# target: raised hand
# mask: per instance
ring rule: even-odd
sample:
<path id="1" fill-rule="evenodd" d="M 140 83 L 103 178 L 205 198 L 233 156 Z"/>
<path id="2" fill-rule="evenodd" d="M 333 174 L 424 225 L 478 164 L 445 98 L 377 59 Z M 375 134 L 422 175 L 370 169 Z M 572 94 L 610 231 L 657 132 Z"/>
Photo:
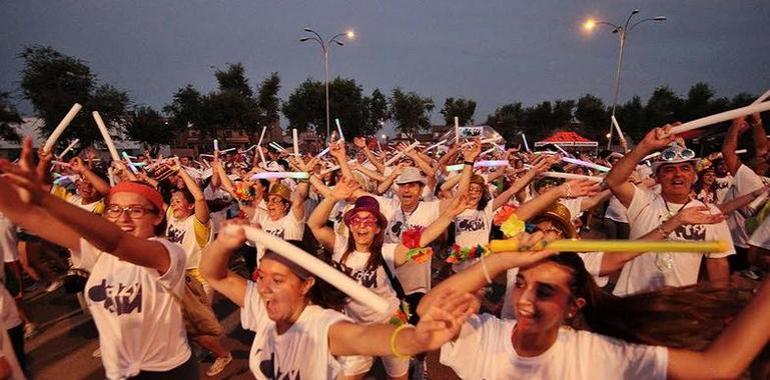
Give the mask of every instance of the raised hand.
<path id="1" fill-rule="evenodd" d="M 669 144 L 675 140 L 676 136 L 671 134 L 671 128 L 680 123 L 674 123 L 672 124 L 667 124 L 662 127 L 650 130 L 639 144 L 643 146 L 648 151 L 657 151 L 666 148 Z"/>
<path id="2" fill-rule="evenodd" d="M 80 157 L 73 157 L 70 161 L 69 163 L 71 167 L 72 171 L 80 175 L 82 175 L 88 168 Z"/>
<path id="3" fill-rule="evenodd" d="M 594 195 L 600 191 L 601 187 L 599 183 L 589 180 L 573 180 L 566 182 L 559 187 L 561 188 L 563 197 L 571 198 L 584 197 L 588 196 L 589 197 Z"/>
<path id="4" fill-rule="evenodd" d="M 338 142 L 333 142 L 329 144 L 329 154 L 340 162 L 347 160 L 345 149 L 345 144 Z"/>
<path id="5" fill-rule="evenodd" d="M 707 224 L 713 224 L 721 222 L 725 220 L 725 216 L 721 213 L 717 214 L 711 214 L 709 206 L 703 206 L 686 208 L 677 213 L 675 216 L 682 225 Z"/>
<path id="6" fill-rule="evenodd" d="M 13 164 L 6 160 L 0 160 L 0 169 L 3 173 L 2 178 L 11 184 L 16 191 L 16 196 L 20 202 L 31 204 L 39 204 L 43 197 L 47 192 L 45 182 L 37 174 L 35 166 L 32 159 L 32 155 L 34 150 L 31 138 L 27 137 L 23 141 L 20 159 L 18 164 Z M 9 192 L 6 196 L 12 196 Z"/>
<path id="7" fill-rule="evenodd" d="M 414 334 L 414 342 L 424 350 L 427 351 L 437 349 L 458 335 L 462 326 L 469 316 L 476 312 L 478 304 L 478 300 L 469 293 L 458 293 L 450 289 L 446 289 L 434 298 L 436 301 L 429 305 L 427 311 L 421 316 L 420 321 L 415 327 Z"/>
<path id="8" fill-rule="evenodd" d="M 355 146 L 360 149 L 362 149 L 366 147 L 366 138 L 364 137 L 354 137 L 353 141 Z"/>
<path id="9" fill-rule="evenodd" d="M 476 139 L 470 146 L 465 148 L 462 153 L 463 155 L 464 161 L 473 162 L 477 159 L 480 154 L 481 150 L 481 144 L 479 143 L 480 139 Z"/>
<path id="10" fill-rule="evenodd" d="M 331 194 L 335 199 L 339 200 L 343 200 L 348 198 L 352 196 L 354 192 L 360 188 L 360 184 L 353 178 L 343 177 L 337 184 L 334 188 Z"/>
<path id="11" fill-rule="evenodd" d="M 510 239 L 517 241 L 518 250 L 511 252 L 498 252 L 497 255 L 504 259 L 506 268 L 511 268 L 528 266 L 546 258 L 554 255 L 558 252 L 548 249 L 544 249 L 548 241 L 543 232 L 538 231 L 532 234 L 522 232 Z"/>
<path id="12" fill-rule="evenodd" d="M 227 250 L 234 250 L 242 246 L 247 241 L 243 228 L 226 228 L 229 226 L 237 226 L 241 227 L 250 225 L 247 220 L 235 218 L 233 219 L 224 220 L 220 225 L 220 232 L 217 236 L 216 241 L 223 245 Z"/>

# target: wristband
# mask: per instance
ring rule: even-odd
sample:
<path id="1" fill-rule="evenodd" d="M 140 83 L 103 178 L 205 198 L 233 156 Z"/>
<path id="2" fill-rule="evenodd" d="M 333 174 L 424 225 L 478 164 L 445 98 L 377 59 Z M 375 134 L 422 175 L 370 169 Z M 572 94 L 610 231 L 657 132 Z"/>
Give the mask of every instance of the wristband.
<path id="1" fill-rule="evenodd" d="M 474 162 L 470 161 L 464 161 L 463 164 L 465 165 L 472 166 L 470 167 L 474 166 Z"/>
<path id="2" fill-rule="evenodd" d="M 392 334 L 390 339 L 391 349 L 394 356 L 399 359 L 406 359 L 411 357 L 409 355 L 405 355 L 399 352 L 396 347 L 396 339 L 399 332 L 405 328 L 409 327 L 414 328 L 414 326 L 407 324 L 402 324 L 395 329 Z"/>

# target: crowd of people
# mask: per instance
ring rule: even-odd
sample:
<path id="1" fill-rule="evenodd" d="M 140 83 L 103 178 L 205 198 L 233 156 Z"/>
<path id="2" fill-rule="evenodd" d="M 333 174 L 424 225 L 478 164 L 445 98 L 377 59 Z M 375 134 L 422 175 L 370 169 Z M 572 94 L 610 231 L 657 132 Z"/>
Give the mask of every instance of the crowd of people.
<path id="1" fill-rule="evenodd" d="M 0 289 L 0 314 L 7 330 L 0 334 L 0 374 L 22 379 L 25 368 L 24 335 L 34 333 L 33 317 L 24 312 L 23 272 L 52 290 L 62 284 L 83 300 L 99 331 L 98 351 L 108 379 L 199 379 L 199 364 L 191 346 L 210 352 L 215 358 L 204 374 L 214 377 L 230 365 L 233 357 L 221 342 L 225 332 L 212 307 L 213 297 L 224 297 L 240 307 L 241 326 L 256 333 L 247 362 L 256 379 L 363 379 L 379 359 L 388 379 L 427 378 L 426 353 L 440 349 L 440 362 L 464 379 L 559 378 L 725 378 L 770 376 L 770 352 L 764 349 L 770 338 L 770 284 L 765 280 L 770 261 L 769 149 L 760 114 L 733 120 L 720 151 L 698 156 L 666 126 L 652 129 L 632 150 L 595 155 L 563 150 L 535 152 L 489 140 L 457 138 L 431 152 L 417 144 L 381 148 L 363 136 L 346 141 L 337 135 L 323 152 L 298 152 L 278 146 L 183 157 L 153 157 L 148 153 L 132 159 L 101 161 L 90 151 L 65 160 L 25 139 L 19 160 L 0 162 L 0 242 L 7 274 Z M 317 257 L 387 302 L 387 311 L 378 311 L 330 286 L 316 274 L 258 241 L 248 241 L 244 229 L 247 224 L 286 241 Z M 544 242 L 582 236 L 621 240 L 720 241 L 727 249 L 721 252 L 556 252 Z M 493 254 L 487 245 L 498 239 L 513 239 L 521 249 Z M 753 145 L 743 157 L 736 153 L 740 135 L 751 132 Z M 67 275 L 47 264 L 66 249 Z M 244 274 L 235 270 L 236 262 L 247 268 Z"/>

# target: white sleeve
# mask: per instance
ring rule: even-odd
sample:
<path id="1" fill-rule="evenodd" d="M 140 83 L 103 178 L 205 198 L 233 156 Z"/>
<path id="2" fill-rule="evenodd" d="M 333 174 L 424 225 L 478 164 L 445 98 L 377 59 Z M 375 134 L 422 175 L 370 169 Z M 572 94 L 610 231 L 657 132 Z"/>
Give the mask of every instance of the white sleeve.
<path id="1" fill-rule="evenodd" d="M 184 282 L 186 262 L 186 254 L 184 250 L 180 245 L 161 238 L 154 238 L 150 240 L 159 242 L 164 245 L 169 255 L 170 263 L 168 270 L 163 275 L 159 275 L 157 271 L 150 268 L 146 268 L 152 275 L 158 275 L 158 281 L 160 282 L 166 287 L 173 290 L 180 298 L 184 292 Z"/>
<path id="2" fill-rule="evenodd" d="M 499 357 L 500 352 L 496 352 L 498 348 L 496 343 L 499 339 L 503 339 L 510 345 L 510 332 L 504 334 L 498 326 L 502 324 L 500 320 L 488 314 L 473 315 L 464 323 L 458 336 L 455 340 L 444 344 L 441 348 L 440 355 L 440 363 L 452 368 L 461 379 L 478 379 L 485 378 L 488 372 L 488 368 L 494 358 Z M 473 360 L 469 360 L 469 355 L 473 355 Z"/>
<path id="3" fill-rule="evenodd" d="M 78 267 L 86 270 L 90 272 L 92 271 L 94 266 L 102 252 L 95 247 L 93 245 L 83 238 L 80 238 L 79 250 L 71 250 L 71 254 L 73 257 L 73 261 L 80 263 Z"/>
<path id="4" fill-rule="evenodd" d="M 267 313 L 256 289 L 256 284 L 252 281 L 247 281 L 247 286 L 244 301 L 244 305 L 241 309 L 241 324 L 244 329 L 256 332 L 260 331 L 268 326 L 269 320 Z"/>
<path id="5" fill-rule="evenodd" d="M 737 171 L 733 181 L 733 185 L 736 190 L 736 197 L 738 197 L 759 189 L 763 187 L 764 185 L 760 176 L 755 173 L 752 169 L 745 165 L 741 165 Z"/>
<path id="6" fill-rule="evenodd" d="M 381 251 L 384 262 L 388 267 L 391 273 L 395 273 L 395 250 L 398 244 L 392 243 L 383 244 Z"/>
<path id="7" fill-rule="evenodd" d="M 723 221 L 719 223 L 710 225 L 706 225 L 706 240 L 717 240 L 729 242 L 729 247 L 726 252 L 718 253 L 710 253 L 706 254 L 706 258 L 720 258 L 735 254 L 736 252 L 733 243 L 732 235 L 729 227 L 727 221 Z M 722 212 L 714 205 L 709 205 L 711 215 L 712 214 L 718 214 Z"/>

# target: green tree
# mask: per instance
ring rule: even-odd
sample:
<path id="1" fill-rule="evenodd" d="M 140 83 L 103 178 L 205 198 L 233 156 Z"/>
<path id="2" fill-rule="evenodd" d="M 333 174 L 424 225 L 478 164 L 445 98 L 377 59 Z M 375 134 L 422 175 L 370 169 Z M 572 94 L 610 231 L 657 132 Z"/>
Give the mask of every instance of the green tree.
<path id="1" fill-rule="evenodd" d="M 645 119 L 648 124 L 648 129 L 656 127 L 682 119 L 682 106 L 683 102 L 681 98 L 666 86 L 662 86 L 655 89 L 645 107 Z"/>
<path id="2" fill-rule="evenodd" d="M 459 125 L 467 125 L 469 122 L 473 124 L 473 117 L 476 107 L 476 102 L 472 100 L 461 98 L 456 99 L 451 97 L 445 100 L 444 105 L 440 112 L 443 116 L 447 126 L 454 125 L 454 117 L 458 118 Z"/>
<path id="3" fill-rule="evenodd" d="M 574 116 L 583 126 L 581 133 L 587 137 L 593 139 L 600 137 L 609 126 L 610 121 L 609 112 L 601 99 L 590 94 L 586 94 L 577 100 Z"/>
<path id="4" fill-rule="evenodd" d="M 525 115 L 523 110 L 522 103 L 518 102 L 516 103 L 508 104 L 498 107 L 493 114 L 488 115 L 485 124 L 493 128 L 504 137 L 506 141 L 513 142 L 518 141 L 518 136 L 523 129 L 523 124 Z"/>
<path id="5" fill-rule="evenodd" d="M 0 92 L 0 139 L 12 142 L 20 142 L 21 138 L 18 132 L 10 123 L 21 123 L 22 119 L 16 110 L 10 102 L 9 97 L 10 96 L 8 92 Z"/>
<path id="6" fill-rule="evenodd" d="M 362 135 L 368 135 L 375 134 L 382 126 L 384 122 L 390 119 L 387 100 L 385 96 L 379 89 L 375 89 L 371 96 L 363 98 L 364 125 L 362 129 Z"/>
<path id="7" fill-rule="evenodd" d="M 366 135 L 374 132 L 369 127 L 370 125 L 366 117 L 369 113 L 366 102 L 363 96 L 363 88 L 353 80 L 338 77 L 329 83 L 331 131 L 335 129 L 334 118 L 339 119 L 346 137 Z M 289 128 L 295 128 L 301 131 L 312 130 L 322 134 L 326 133 L 325 93 L 324 83 L 308 79 L 291 93 L 287 101 L 283 103 L 282 109 L 283 113 L 289 121 Z"/>
<path id="8" fill-rule="evenodd" d="M 389 102 L 390 106 L 390 112 L 399 132 L 404 133 L 411 137 L 420 130 L 425 130 L 431 127 L 430 119 L 430 115 L 435 106 L 433 100 L 428 97 L 423 98 L 415 92 L 403 92 L 400 88 L 396 88 L 392 92 Z"/>
<path id="9" fill-rule="evenodd" d="M 278 96 L 278 92 L 281 87 L 280 82 L 280 78 L 277 72 L 273 72 L 266 78 L 262 82 L 259 87 L 257 98 L 257 104 L 262 114 L 261 125 L 269 125 L 273 123 L 277 123 L 280 117 L 279 113 L 280 109 L 280 100 Z"/>
<path id="10" fill-rule="evenodd" d="M 125 128 L 126 136 L 130 139 L 142 143 L 144 147 L 151 149 L 156 155 L 159 145 L 171 143 L 175 135 L 173 126 L 166 121 L 159 112 L 148 106 L 139 106 L 132 111 L 130 117 L 125 124 Z"/>
<path id="11" fill-rule="evenodd" d="M 620 105 L 616 108 L 616 117 L 624 133 L 629 135 L 632 141 L 640 141 L 649 129 L 645 116 L 645 108 L 639 96 L 634 96 L 631 100 L 624 104 Z M 601 134 L 596 138 L 603 138 Z"/>
<path id="12" fill-rule="evenodd" d="M 74 103 L 80 103 L 86 112 L 80 112 L 59 140 L 60 145 L 69 140 L 79 137 L 81 146 L 88 146 L 102 139 L 90 114 L 91 110 L 98 110 L 109 128 L 121 127 L 121 122 L 127 117 L 127 108 L 130 104 L 130 100 L 126 92 L 109 85 L 99 83 L 97 78 L 83 61 L 62 54 L 50 47 L 32 46 L 24 49 L 18 56 L 24 60 L 25 66 L 22 72 L 20 84 L 23 96 L 31 102 L 36 112 L 45 122 L 38 129 L 42 135 L 47 136 L 52 132 Z"/>
<path id="13" fill-rule="evenodd" d="M 204 123 L 204 104 L 206 100 L 204 95 L 190 84 L 180 89 L 172 96 L 172 102 L 163 108 L 163 112 L 170 116 L 170 124 L 177 130 L 182 131 L 186 130 L 191 126 L 200 125 Z"/>

